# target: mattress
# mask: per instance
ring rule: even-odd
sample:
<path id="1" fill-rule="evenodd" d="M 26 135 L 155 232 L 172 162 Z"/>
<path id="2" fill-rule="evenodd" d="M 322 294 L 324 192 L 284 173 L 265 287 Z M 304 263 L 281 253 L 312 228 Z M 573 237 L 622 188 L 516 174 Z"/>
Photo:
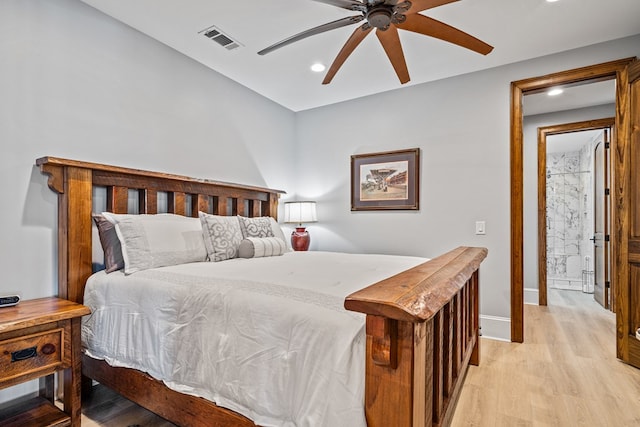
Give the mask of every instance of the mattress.
<path id="1" fill-rule="evenodd" d="M 83 303 L 91 308 L 92 314 L 84 318 L 82 328 L 83 347 L 89 356 L 104 360 L 113 366 L 132 368 L 146 372 L 176 391 L 203 397 L 243 415 L 263 426 L 364 427 L 365 315 L 344 310 L 344 298 L 352 292 L 426 261 L 422 258 L 379 255 L 314 252 L 289 252 L 283 256 L 185 264 L 142 271 L 126 276 L 122 272 L 96 273 L 88 279 Z"/>

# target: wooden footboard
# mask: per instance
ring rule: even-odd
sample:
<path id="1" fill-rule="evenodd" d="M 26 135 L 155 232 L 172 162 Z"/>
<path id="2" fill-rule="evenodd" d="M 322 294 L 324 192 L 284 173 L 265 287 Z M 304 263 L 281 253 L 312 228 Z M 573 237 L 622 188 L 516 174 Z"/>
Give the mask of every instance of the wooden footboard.
<path id="1" fill-rule="evenodd" d="M 462 247 L 350 295 L 344 302 L 348 310 L 366 313 L 367 352 L 366 371 L 366 415 L 369 427 L 411 427 L 449 424 L 468 364 L 479 364 L 478 267 L 487 254 L 487 249 Z M 127 213 L 127 200 L 133 192 L 139 201 L 139 213 L 158 213 L 158 193 L 166 193 L 169 212 L 196 217 L 199 210 L 221 215 L 276 216 L 278 197 L 283 191 L 196 179 L 180 176 L 44 156 L 35 162 L 49 177 L 49 187 L 58 194 L 58 296 L 82 303 L 85 283 L 92 271 L 92 237 L 91 226 L 93 187 L 106 187 L 107 210 L 117 213 Z M 248 419 L 203 399 L 176 393 L 142 372 L 114 367 L 84 356 L 83 373 L 178 425 L 193 426 L 253 426 Z"/>
<path id="2" fill-rule="evenodd" d="M 450 424 L 468 364 L 479 364 L 479 343 L 478 268 L 488 251 L 483 248 L 460 247 L 437 258 L 359 291 L 346 298 L 345 308 L 367 314 L 366 327 L 367 341 L 365 399 L 366 416 L 369 427 L 410 427 L 441 426 Z"/>

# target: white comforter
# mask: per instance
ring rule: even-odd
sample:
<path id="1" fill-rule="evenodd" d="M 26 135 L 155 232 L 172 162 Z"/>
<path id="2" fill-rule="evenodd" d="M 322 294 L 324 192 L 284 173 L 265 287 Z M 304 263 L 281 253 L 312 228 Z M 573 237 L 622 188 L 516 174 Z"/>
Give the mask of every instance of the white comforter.
<path id="1" fill-rule="evenodd" d="M 278 257 L 195 263 L 143 271 L 127 276 L 119 272 L 94 274 L 88 281 L 83 302 L 93 311 L 83 322 L 83 342 L 90 356 L 106 360 L 111 365 L 135 368 L 163 381 L 172 389 L 206 398 L 244 415 L 263 426 L 364 427 L 366 423 L 363 410 L 365 345 L 364 315 L 343 309 L 344 297 L 352 292 L 425 261 L 421 258 L 377 255 L 362 255 L 321 252 L 294 252 Z"/>

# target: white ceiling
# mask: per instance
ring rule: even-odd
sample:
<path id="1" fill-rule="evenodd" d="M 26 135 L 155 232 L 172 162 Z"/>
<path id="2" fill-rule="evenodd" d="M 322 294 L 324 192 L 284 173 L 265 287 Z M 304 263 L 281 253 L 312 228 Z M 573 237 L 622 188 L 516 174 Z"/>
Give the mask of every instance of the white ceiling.
<path id="1" fill-rule="evenodd" d="M 523 99 L 523 115 L 526 116 L 574 109 L 607 104 L 613 104 L 615 101 L 615 79 L 593 83 L 589 83 L 563 88 L 563 93 L 556 96 L 550 96 L 545 92 L 525 95 Z"/>
<path id="2" fill-rule="evenodd" d="M 175 49 L 233 80 L 294 111 L 304 110 L 402 87 L 376 37 L 370 34 L 347 60 L 329 86 L 320 84 L 325 74 L 309 71 L 310 64 L 319 61 L 329 66 L 357 25 L 353 25 L 310 37 L 261 57 L 256 52 L 276 42 L 310 28 L 358 13 L 310 0 L 245 0 L 241 1 L 199 0 L 82 0 L 88 4 Z M 400 30 L 400 36 L 411 79 L 405 86 L 436 80 L 624 37 L 640 33 L 640 0 L 562 0 L 552 3 L 542 0 L 462 0 L 422 12 L 430 17 L 443 21 L 477 37 L 495 47 L 493 52 L 485 56 L 436 39 Z M 214 25 L 241 44 L 240 49 L 228 50 L 203 36 L 200 32 Z"/>
<path id="3" fill-rule="evenodd" d="M 547 153 L 572 152 L 578 151 L 583 148 L 587 144 L 603 133 L 602 129 L 598 130 L 592 130 L 566 133 L 553 135 L 549 135 L 546 140 L 547 144 Z"/>

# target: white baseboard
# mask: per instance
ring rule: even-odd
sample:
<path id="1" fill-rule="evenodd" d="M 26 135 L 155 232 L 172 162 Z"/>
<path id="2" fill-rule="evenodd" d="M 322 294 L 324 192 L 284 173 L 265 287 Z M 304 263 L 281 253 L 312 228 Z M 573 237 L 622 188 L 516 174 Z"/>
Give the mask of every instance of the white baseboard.
<path id="1" fill-rule="evenodd" d="M 524 303 L 526 304 L 535 305 L 539 305 L 539 290 L 536 288 L 524 288 Z"/>
<path id="2" fill-rule="evenodd" d="M 481 334 L 483 338 L 488 338 L 497 340 L 511 342 L 511 333 L 510 318 L 500 317 L 494 316 L 480 315 Z"/>

